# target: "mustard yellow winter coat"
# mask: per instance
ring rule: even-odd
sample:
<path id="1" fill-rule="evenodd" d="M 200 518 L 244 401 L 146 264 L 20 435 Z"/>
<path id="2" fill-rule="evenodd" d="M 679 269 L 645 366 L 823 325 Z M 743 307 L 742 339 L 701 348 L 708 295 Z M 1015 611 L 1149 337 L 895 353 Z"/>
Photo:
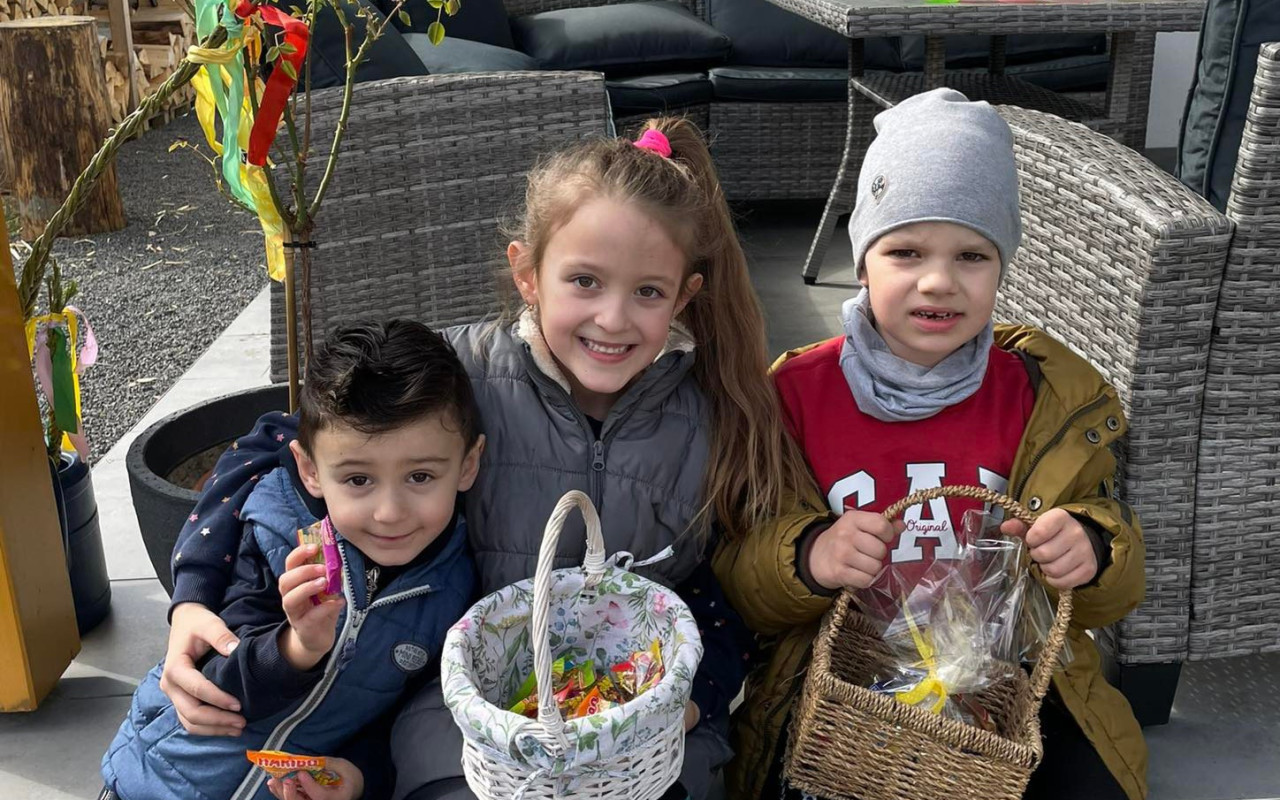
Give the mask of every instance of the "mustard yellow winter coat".
<path id="1" fill-rule="evenodd" d="M 1144 552 L 1139 523 L 1129 507 L 1111 496 L 1115 462 L 1109 447 L 1128 427 L 1115 391 L 1090 364 L 1045 333 L 1028 327 L 996 326 L 995 341 L 1000 348 L 1025 353 L 1037 398 L 1013 465 L 1009 494 L 1031 509 L 1042 512 L 1057 507 L 1088 518 L 1112 534 L 1110 563 L 1092 586 L 1076 589 L 1069 638 L 1075 660 L 1053 677 L 1053 687 L 1131 800 L 1146 798 L 1147 750 L 1141 730 L 1125 698 L 1102 677 L 1098 649 L 1086 632 L 1115 622 L 1141 602 L 1145 591 Z M 796 574 L 796 541 L 811 524 L 832 518 L 814 487 L 796 503 L 794 512 L 737 540 L 723 541 L 712 563 L 730 601 L 765 642 L 767 663 L 748 678 L 744 703 L 733 716 L 732 738 L 736 754 L 727 774 L 728 797 L 738 800 L 760 799 L 768 768 L 780 755 L 780 733 L 802 686 L 811 643 L 832 598 L 814 595 Z M 776 366 L 810 347 L 782 355 Z"/>

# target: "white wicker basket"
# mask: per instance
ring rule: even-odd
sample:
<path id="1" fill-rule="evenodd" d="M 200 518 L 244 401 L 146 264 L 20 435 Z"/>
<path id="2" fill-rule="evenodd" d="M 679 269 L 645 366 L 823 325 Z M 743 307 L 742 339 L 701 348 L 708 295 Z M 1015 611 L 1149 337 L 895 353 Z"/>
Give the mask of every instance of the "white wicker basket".
<path id="1" fill-rule="evenodd" d="M 442 656 L 442 681 L 445 700 L 464 735 L 463 766 L 469 786 L 480 800 L 551 800 L 558 797 L 591 800 L 657 800 L 678 777 L 684 754 L 683 718 L 702 648 L 693 617 L 681 599 L 663 586 L 607 563 L 598 515 L 587 496 L 575 490 L 561 498 L 546 526 L 535 579 L 518 582 L 481 600 L 448 632 Z M 552 695 L 552 660 L 567 650 L 583 650 L 601 663 L 615 664 L 634 651 L 646 649 L 654 639 L 659 640 L 666 672 L 659 684 L 630 702 L 592 716 L 565 721 Z M 561 526 L 574 507 L 580 508 L 586 521 L 587 547 L 583 568 L 552 570 Z M 537 674 L 539 715 L 536 721 L 508 711 L 517 687 L 531 669 Z"/>

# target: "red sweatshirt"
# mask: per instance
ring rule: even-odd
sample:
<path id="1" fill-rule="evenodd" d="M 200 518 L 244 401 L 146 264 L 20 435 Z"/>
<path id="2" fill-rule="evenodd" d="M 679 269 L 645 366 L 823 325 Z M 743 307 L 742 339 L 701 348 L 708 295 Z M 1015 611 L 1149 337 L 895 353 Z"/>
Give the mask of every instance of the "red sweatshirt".
<path id="1" fill-rule="evenodd" d="M 849 509 L 878 512 L 914 491 L 945 485 L 980 485 L 998 492 L 1008 492 L 1009 476 L 1036 397 L 1025 366 L 1017 355 L 992 346 L 982 385 L 974 395 L 925 419 L 908 422 L 883 422 L 863 413 L 857 406 L 838 362 L 844 337 L 837 337 L 785 362 L 774 375 L 787 422 L 834 514 Z M 908 590 L 935 559 L 955 558 L 965 510 L 982 508 L 980 501 L 956 498 L 935 500 L 908 509 L 902 517 L 908 528 L 891 544 L 889 559 L 903 582 L 894 591 Z"/>

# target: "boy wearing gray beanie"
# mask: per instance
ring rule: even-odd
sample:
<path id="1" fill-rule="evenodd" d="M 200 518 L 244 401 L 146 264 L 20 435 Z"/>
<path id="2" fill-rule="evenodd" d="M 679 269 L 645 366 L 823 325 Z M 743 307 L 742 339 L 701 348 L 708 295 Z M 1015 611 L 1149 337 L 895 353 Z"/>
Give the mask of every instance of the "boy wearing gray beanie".
<path id="1" fill-rule="evenodd" d="M 1040 330 L 991 323 L 997 288 L 1020 243 L 1018 180 L 1011 130 L 994 108 L 947 88 L 910 98 L 875 118 L 877 136 L 865 156 L 849 231 L 862 292 L 843 306 L 844 335 L 785 355 L 773 374 L 787 419 L 828 508 L 820 512 L 793 514 L 729 547 L 722 578 L 731 601 L 757 631 L 786 631 L 764 675 L 797 675 L 816 620 L 835 591 L 873 589 L 876 597 L 906 594 L 934 561 L 956 558 L 964 533 L 959 521 L 979 500 L 941 499 L 909 509 L 895 526 L 880 515 L 891 503 L 917 490 L 946 485 L 980 485 L 1013 497 L 1041 516 L 1031 527 L 1013 519 L 1002 524 L 1004 534 L 1025 538 L 1037 578 L 1055 590 L 1074 589 L 1074 619 L 1069 636 L 1074 662 L 1057 675 L 1040 713 L 1046 753 L 1024 797 L 1141 800 L 1146 796 L 1146 746 L 1127 700 L 1103 679 L 1095 646 L 1085 631 L 1115 622 L 1142 599 L 1145 579 L 1140 528 L 1131 509 L 1111 495 L 1115 461 L 1108 447 L 1126 428 L 1118 396 L 1091 365 Z M 739 753 L 728 777 L 731 797 L 791 797 L 780 761 L 764 776 L 759 766 L 782 752 L 787 686 L 750 681 L 734 744 Z"/>

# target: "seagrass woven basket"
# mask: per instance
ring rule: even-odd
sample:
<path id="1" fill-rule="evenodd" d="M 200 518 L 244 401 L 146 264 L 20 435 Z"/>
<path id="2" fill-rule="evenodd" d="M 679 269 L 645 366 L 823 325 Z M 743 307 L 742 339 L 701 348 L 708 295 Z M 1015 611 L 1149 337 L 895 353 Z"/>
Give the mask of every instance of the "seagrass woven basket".
<path id="1" fill-rule="evenodd" d="M 792 788 L 831 800 L 956 800 L 961 797 L 988 800 L 1019 800 L 1043 754 L 1038 713 L 1063 647 L 1072 607 L 1071 591 L 1060 592 L 1053 627 L 1029 678 L 1021 668 L 979 695 L 978 700 L 988 710 L 997 730 L 992 732 L 935 714 L 866 688 L 889 661 L 890 652 L 873 624 L 854 607 L 851 593 L 843 591 L 824 620 L 816 640 L 802 696 L 794 714 L 784 772 Z M 885 510 L 884 516 L 893 521 L 908 507 L 940 497 L 968 497 L 1001 506 L 1010 516 L 1031 524 L 1036 517 L 1011 498 L 979 487 L 947 486 L 914 493 Z"/>

